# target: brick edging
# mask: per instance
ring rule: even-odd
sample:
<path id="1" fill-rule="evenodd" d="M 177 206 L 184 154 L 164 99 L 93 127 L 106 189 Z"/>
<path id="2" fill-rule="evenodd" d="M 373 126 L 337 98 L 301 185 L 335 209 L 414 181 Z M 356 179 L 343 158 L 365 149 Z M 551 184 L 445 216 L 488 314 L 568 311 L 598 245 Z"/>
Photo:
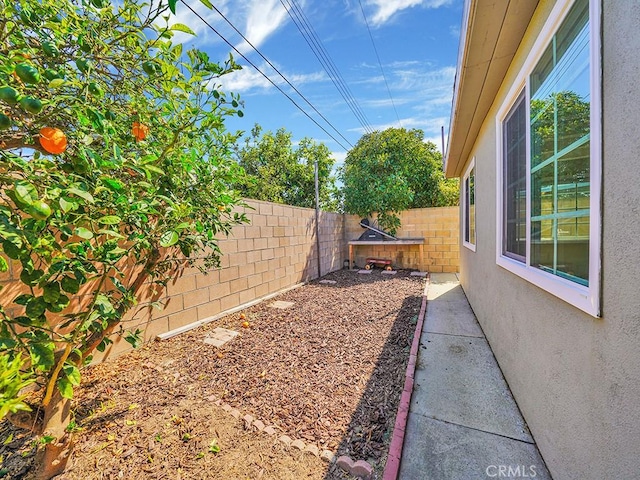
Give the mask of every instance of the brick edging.
<path id="1" fill-rule="evenodd" d="M 224 411 L 237 420 L 242 420 L 246 430 L 255 431 L 255 433 L 263 433 L 274 438 L 277 436 L 277 441 L 287 447 L 294 447 L 302 452 L 310 454 L 323 460 L 330 463 L 336 462 L 336 458 L 334 452 L 327 450 L 320 450 L 314 443 L 306 443 L 299 439 L 293 439 L 288 436 L 283 434 L 278 436 L 279 427 L 267 424 L 249 414 L 243 416 L 241 411 L 233 407 L 214 395 L 210 395 L 206 400 L 221 408 Z"/>
<path id="2" fill-rule="evenodd" d="M 411 397 L 414 384 L 414 377 L 420 340 L 427 307 L 427 294 L 431 276 L 427 276 L 427 279 L 422 298 L 422 302 L 410 352 L 409 360 L 405 376 L 405 382 L 398 409 L 392 439 L 389 447 L 389 451 L 383 475 L 383 480 L 396 480 L 398 477 L 401 457 Z"/>

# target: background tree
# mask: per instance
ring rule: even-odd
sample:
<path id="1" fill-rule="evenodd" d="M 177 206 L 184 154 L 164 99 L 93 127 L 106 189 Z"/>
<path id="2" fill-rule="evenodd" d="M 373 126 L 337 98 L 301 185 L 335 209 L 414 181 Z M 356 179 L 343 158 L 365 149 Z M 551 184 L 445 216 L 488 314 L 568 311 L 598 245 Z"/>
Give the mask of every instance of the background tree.
<path id="1" fill-rule="evenodd" d="M 392 233 L 396 232 L 401 224 L 397 214 L 404 209 L 454 205 L 458 203 L 458 181 L 445 179 L 442 167 L 442 157 L 433 143 L 424 141 L 424 133 L 416 128 L 411 130 L 391 128 L 383 131 L 364 135 L 347 155 L 341 174 L 343 184 L 344 208 L 346 212 L 367 217 L 377 212 L 379 225 Z"/>
<path id="2" fill-rule="evenodd" d="M 319 144 L 308 138 L 303 138 L 296 147 L 293 146 L 291 133 L 282 128 L 275 133 L 269 132 L 262 134 L 262 127 L 255 125 L 249 137 L 245 138 L 244 144 L 237 152 L 239 163 L 245 171 L 245 176 L 238 181 L 237 187 L 244 196 L 249 198 L 302 207 L 315 208 L 314 162 L 318 161 L 320 207 L 325 210 L 335 211 L 337 207 L 335 180 L 331 173 L 334 161 L 328 148 L 323 144 Z"/>
<path id="3" fill-rule="evenodd" d="M 183 51 L 182 45 L 172 43 L 173 32 L 192 32 L 183 24 L 168 25 L 169 11 L 176 3 L 125 1 L 24 0 L 0 3 L 0 268 L 4 272 L 11 265 L 22 285 L 3 289 L 0 296 L 0 413 L 41 435 L 36 460 L 35 478 L 50 478 L 64 469 L 72 446 L 73 429 L 70 398 L 80 381 L 80 371 L 96 349 L 103 350 L 119 330 L 134 346 L 140 341 L 140 331 L 126 333 L 121 322 L 151 286 L 161 287 L 187 264 L 207 269 L 219 265 L 218 237 L 246 219 L 233 211 L 241 199 L 231 188 L 240 169 L 230 156 L 236 137 L 224 131 L 224 117 L 238 113 L 238 98 L 216 90 L 216 78 L 239 67 L 230 58 L 222 65 L 211 62 L 206 54 L 197 50 Z M 22 389 L 31 383 L 37 388 L 26 397 Z"/>

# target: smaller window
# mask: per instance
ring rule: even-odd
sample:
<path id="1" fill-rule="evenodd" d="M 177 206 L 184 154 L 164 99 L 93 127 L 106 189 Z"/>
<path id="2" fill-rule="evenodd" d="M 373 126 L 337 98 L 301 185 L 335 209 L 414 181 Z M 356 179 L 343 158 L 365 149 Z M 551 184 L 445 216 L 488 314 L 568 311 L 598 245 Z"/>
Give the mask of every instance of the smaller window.
<path id="1" fill-rule="evenodd" d="M 463 180 L 463 199 L 462 203 L 463 207 L 463 245 L 471 250 L 475 252 L 476 248 L 475 207 L 475 157 L 471 162 L 464 175 Z"/>

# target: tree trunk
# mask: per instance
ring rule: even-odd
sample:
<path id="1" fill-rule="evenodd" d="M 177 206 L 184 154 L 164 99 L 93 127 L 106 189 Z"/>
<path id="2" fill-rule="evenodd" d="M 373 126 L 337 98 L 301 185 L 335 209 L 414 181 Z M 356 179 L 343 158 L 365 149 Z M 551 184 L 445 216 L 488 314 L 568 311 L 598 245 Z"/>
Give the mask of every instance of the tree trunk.
<path id="1" fill-rule="evenodd" d="M 35 459 L 35 465 L 32 477 L 35 480 L 48 480 L 64 472 L 72 451 L 73 445 L 73 434 L 66 431 L 71 419 L 71 400 L 62 397 L 56 387 L 50 402 L 44 411 L 44 416 L 42 432 L 46 436 L 54 437 L 54 440 L 38 447 Z"/>

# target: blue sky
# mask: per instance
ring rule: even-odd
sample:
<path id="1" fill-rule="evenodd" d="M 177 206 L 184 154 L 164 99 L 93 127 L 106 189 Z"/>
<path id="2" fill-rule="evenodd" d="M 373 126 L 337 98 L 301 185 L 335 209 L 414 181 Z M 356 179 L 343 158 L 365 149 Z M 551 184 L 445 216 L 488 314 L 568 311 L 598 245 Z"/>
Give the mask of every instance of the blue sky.
<path id="1" fill-rule="evenodd" d="M 440 127 L 448 129 L 462 13 L 463 0 L 359 0 L 318 0 L 296 0 L 337 68 L 372 129 L 381 130 L 390 127 L 419 128 L 440 148 Z M 353 146 L 364 133 L 364 128 L 347 104 L 291 19 L 283 4 L 292 5 L 292 0 L 227 0 L 213 3 L 245 36 L 331 123 Z M 223 89 L 240 94 L 244 104 L 244 118 L 227 121 L 227 129 L 249 131 L 255 123 L 273 132 L 282 127 L 292 132 L 294 141 L 309 137 L 328 146 L 340 164 L 347 152 L 295 107 L 291 102 L 240 57 L 234 53 L 237 62 L 245 68 L 221 80 Z M 347 149 L 351 146 L 319 117 L 222 18 L 218 13 L 202 7 L 197 0 L 187 0 L 202 16 L 297 102 Z M 186 24 L 198 34 L 195 38 L 182 37 L 186 46 L 194 45 L 210 53 L 213 60 L 224 60 L 231 49 L 199 19 L 195 17 L 179 1 L 176 21 Z M 360 6 L 364 9 L 391 94 L 392 104 Z"/>

